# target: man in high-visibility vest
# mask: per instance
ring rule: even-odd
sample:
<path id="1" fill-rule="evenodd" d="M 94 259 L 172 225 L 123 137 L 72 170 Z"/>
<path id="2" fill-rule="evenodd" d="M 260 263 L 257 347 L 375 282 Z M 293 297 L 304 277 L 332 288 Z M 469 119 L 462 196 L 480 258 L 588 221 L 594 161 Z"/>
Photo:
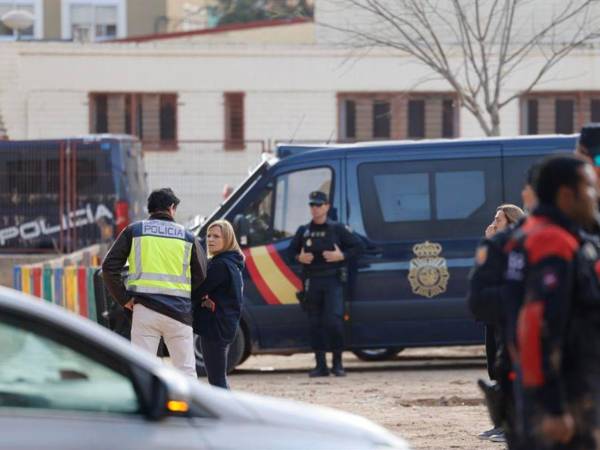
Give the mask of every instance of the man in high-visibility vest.
<path id="1" fill-rule="evenodd" d="M 205 280 L 207 262 L 206 255 L 193 235 L 174 221 L 176 209 L 180 201 L 169 187 L 152 191 L 148 199 L 149 218 L 129 225 L 122 231 L 104 259 L 102 266 L 102 274 L 106 286 L 117 302 L 133 312 L 131 335 L 132 344 L 156 355 L 161 336 L 167 346 L 173 365 L 189 376 L 196 377 L 194 345 L 193 340 L 191 291 Z M 124 284 L 121 273 L 127 261 L 129 266 L 127 279 Z"/>

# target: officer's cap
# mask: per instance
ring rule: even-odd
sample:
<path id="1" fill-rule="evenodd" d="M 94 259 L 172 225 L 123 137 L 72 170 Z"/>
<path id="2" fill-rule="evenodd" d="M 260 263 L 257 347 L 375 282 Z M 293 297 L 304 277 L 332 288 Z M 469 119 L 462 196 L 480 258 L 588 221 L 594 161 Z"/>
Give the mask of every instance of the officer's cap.
<path id="1" fill-rule="evenodd" d="M 322 205 L 328 203 L 328 199 L 327 194 L 321 191 L 314 191 L 309 194 L 309 204 L 320 205 Z"/>
<path id="2" fill-rule="evenodd" d="M 583 126 L 580 132 L 579 144 L 587 149 L 592 157 L 593 158 L 598 155 L 600 155 L 600 123 L 589 123 Z"/>

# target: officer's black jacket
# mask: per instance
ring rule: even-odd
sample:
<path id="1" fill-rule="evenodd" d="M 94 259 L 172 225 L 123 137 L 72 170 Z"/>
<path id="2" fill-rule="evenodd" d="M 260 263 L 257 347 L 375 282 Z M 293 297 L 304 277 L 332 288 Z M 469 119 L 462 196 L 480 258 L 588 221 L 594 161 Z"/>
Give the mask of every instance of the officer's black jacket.
<path id="1" fill-rule="evenodd" d="M 324 225 L 317 225 L 312 222 L 307 225 L 303 225 L 299 227 L 287 250 L 287 255 L 290 260 L 294 260 L 304 246 L 304 251 L 313 253 L 314 259 L 312 263 L 304 266 L 305 275 L 317 274 L 320 272 L 329 272 L 344 266 L 350 261 L 359 256 L 363 250 L 363 245 L 360 239 L 351 232 L 345 225 L 328 219 Z M 331 263 L 326 262 L 322 256 L 322 252 L 326 250 L 334 250 L 334 244 L 338 246 L 344 255 L 344 260 L 339 262 Z M 327 234 L 322 237 L 311 237 L 311 234 L 323 232 Z M 312 241 L 309 249 L 306 244 L 308 239 Z"/>

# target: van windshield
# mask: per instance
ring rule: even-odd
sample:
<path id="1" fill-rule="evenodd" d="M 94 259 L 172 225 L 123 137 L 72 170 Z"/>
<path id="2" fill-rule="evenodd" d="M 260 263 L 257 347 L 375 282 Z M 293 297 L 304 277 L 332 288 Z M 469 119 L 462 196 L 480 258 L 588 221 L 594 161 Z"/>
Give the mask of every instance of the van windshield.
<path id="1" fill-rule="evenodd" d="M 266 171 L 270 167 L 277 162 L 276 157 L 262 162 L 226 200 L 217 207 L 218 208 L 206 218 L 196 225 L 191 227 L 189 230 L 197 236 L 204 236 L 208 224 L 216 220 L 222 219 L 230 208 L 239 201 L 239 200 L 250 187 L 255 184 L 258 180 Z"/>

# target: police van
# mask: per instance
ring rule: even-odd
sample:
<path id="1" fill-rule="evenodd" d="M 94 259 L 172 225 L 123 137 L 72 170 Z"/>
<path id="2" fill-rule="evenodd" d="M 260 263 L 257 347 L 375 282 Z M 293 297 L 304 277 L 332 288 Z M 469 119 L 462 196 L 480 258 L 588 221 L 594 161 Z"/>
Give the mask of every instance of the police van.
<path id="1" fill-rule="evenodd" d="M 473 320 L 466 303 L 467 277 L 473 263 L 474 250 L 495 213 L 496 207 L 503 203 L 521 204 L 520 194 L 527 170 L 533 162 L 549 153 L 574 151 L 577 136 L 536 136 L 531 137 L 360 143 L 346 145 L 315 147 L 283 145 L 278 148 L 277 158 L 262 163 L 231 196 L 196 231 L 201 238 L 205 236 L 207 227 L 213 220 L 226 219 L 233 223 L 246 257 L 244 310 L 240 331 L 230 350 L 229 365 L 231 369 L 253 354 L 267 353 L 286 354 L 309 351 L 308 323 L 295 295 L 301 288 L 301 268 L 299 263 L 287 257 L 286 250 L 297 228 L 311 220 L 306 198 L 311 191 L 320 190 L 327 193 L 332 202 L 331 217 L 349 226 L 364 242 L 366 250 L 360 259 L 352 264 L 346 292 L 345 324 L 346 348 L 364 360 L 382 360 L 393 357 L 405 347 L 464 345 L 483 343 L 482 326 Z"/>
<path id="2" fill-rule="evenodd" d="M 68 252 L 103 241 L 109 241 L 132 221 L 143 218 L 145 214 L 145 204 L 148 192 L 146 176 L 140 142 L 134 136 L 105 134 L 85 136 L 71 139 L 9 141 L 0 141 L 0 214 L 0 252 L 30 252 L 51 251 Z"/>

